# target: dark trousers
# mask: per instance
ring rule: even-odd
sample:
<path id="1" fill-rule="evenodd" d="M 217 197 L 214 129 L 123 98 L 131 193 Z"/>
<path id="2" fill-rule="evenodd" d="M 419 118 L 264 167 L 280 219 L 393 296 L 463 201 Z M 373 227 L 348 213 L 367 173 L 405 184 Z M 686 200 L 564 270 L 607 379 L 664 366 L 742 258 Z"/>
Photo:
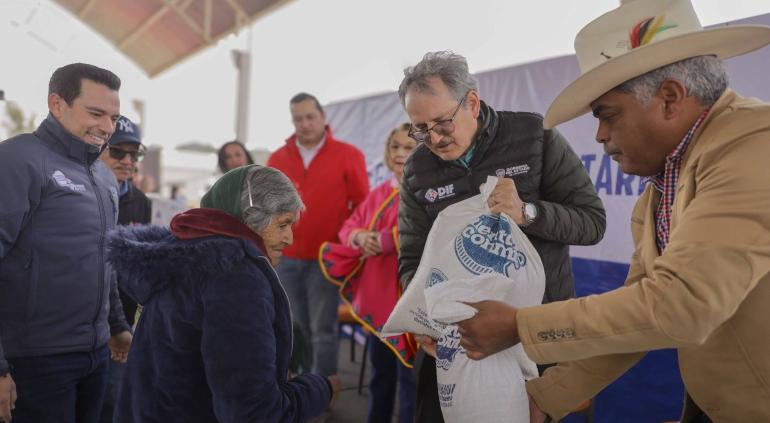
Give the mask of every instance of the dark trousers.
<path id="1" fill-rule="evenodd" d="M 120 363 L 110 360 L 109 359 L 108 372 L 108 381 L 103 404 L 100 421 L 102 423 L 112 423 L 114 419 L 114 412 L 117 401 L 119 390 L 127 364 L 128 363 Z"/>
<path id="2" fill-rule="evenodd" d="M 704 413 L 701 411 L 692 421 L 691 419 L 691 423 L 713 423 L 711 419 Z"/>
<path id="3" fill-rule="evenodd" d="M 293 318 L 307 338 L 311 345 L 312 359 L 312 372 L 324 376 L 336 375 L 339 343 L 338 336 L 338 314 L 339 296 L 338 287 L 326 281 L 316 260 L 298 259 L 283 257 L 276 269 L 288 297 Z"/>
<path id="4" fill-rule="evenodd" d="M 107 382 L 107 371 L 109 359 L 108 349 L 106 345 L 89 352 L 77 352 L 34 357 L 8 358 L 11 368 L 11 374 L 15 382 L 18 395 L 15 409 L 12 414 L 13 423 L 98 423 Z"/>
<path id="5" fill-rule="evenodd" d="M 411 369 L 403 365 L 388 346 L 377 337 L 369 334 L 369 351 L 372 367 L 372 374 L 369 387 L 370 395 L 368 418 L 368 423 L 391 423 L 396 393 L 398 387 L 399 397 L 399 423 L 412 423 L 414 413 L 415 393 L 415 387 Z"/>
<path id="6" fill-rule="evenodd" d="M 416 378 L 416 402 L 415 417 L 414 421 L 417 423 L 444 423 L 438 395 L 435 359 L 426 354 L 422 349 L 419 349 L 415 360 L 414 371 Z"/>

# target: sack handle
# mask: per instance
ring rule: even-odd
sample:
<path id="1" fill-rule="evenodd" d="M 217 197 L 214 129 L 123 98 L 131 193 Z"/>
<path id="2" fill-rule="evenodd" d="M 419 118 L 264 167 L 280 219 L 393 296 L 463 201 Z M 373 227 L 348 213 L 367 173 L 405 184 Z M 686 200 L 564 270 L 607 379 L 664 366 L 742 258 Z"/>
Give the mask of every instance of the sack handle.
<path id="1" fill-rule="evenodd" d="M 488 199 L 497 184 L 498 179 L 496 176 L 488 175 L 486 182 L 482 184 L 481 191 L 481 198 L 483 202 L 483 207 L 488 208 Z"/>

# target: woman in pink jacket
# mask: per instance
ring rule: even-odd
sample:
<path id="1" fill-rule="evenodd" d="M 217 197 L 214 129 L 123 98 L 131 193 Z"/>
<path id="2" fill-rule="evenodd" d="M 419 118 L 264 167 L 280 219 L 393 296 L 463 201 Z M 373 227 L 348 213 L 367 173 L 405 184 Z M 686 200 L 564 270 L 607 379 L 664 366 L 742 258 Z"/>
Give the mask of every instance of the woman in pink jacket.
<path id="1" fill-rule="evenodd" d="M 399 421 L 412 422 L 413 418 L 415 391 L 411 369 L 416 347 L 414 340 L 404 335 L 380 339 L 379 333 L 401 295 L 401 288 L 397 277 L 398 255 L 398 236 L 397 229 L 400 181 L 406 159 L 417 143 L 408 136 L 409 124 L 402 124 L 393 130 L 387 139 L 385 151 L 385 163 L 393 173 L 392 178 L 373 189 L 345 223 L 339 233 L 339 237 L 343 244 L 323 244 L 320 252 L 321 266 L 328 280 L 339 285 L 343 301 L 351 305 L 354 316 L 369 333 L 369 350 L 372 368 L 368 422 L 391 422 L 397 385 L 399 386 Z"/>

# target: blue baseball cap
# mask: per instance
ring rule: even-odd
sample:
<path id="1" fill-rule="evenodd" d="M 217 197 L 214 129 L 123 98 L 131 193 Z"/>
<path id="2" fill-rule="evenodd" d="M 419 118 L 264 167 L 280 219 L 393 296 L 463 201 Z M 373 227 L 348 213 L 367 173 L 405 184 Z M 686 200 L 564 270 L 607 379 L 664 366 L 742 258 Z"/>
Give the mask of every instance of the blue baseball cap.
<path id="1" fill-rule="evenodd" d="M 141 144 L 141 134 L 138 126 L 125 117 L 121 116 L 116 123 L 116 127 L 115 131 L 108 142 L 109 145 L 113 145 L 127 143 Z"/>

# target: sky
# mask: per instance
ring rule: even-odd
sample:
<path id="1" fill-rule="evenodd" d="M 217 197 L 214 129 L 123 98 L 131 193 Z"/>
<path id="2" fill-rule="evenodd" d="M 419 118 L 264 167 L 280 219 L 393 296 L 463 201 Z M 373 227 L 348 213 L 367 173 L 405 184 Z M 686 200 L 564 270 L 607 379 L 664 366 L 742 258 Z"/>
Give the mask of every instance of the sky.
<path id="1" fill-rule="evenodd" d="M 586 23 L 619 5 L 617 0 L 541 0 L 537 1 L 483 0 L 466 1 L 454 0 L 295 0 L 257 21 L 248 28 L 153 78 L 149 77 L 105 40 L 51 0 L 0 0 L 0 88 L 7 98 L 41 119 L 46 115 L 47 82 L 54 68 L 80 60 L 110 69 L 121 77 L 123 84 L 120 92 L 122 113 L 133 119 L 139 118 L 131 103 L 136 99 L 146 103 L 145 144 L 163 146 L 165 164 L 213 167 L 213 157 L 176 153 L 174 146 L 193 141 L 218 145 L 235 137 L 236 71 L 231 59 L 231 49 L 247 49 L 251 38 L 252 62 L 248 148 L 277 149 L 292 132 L 287 100 L 302 90 L 316 95 L 323 104 L 396 90 L 404 67 L 415 64 L 426 51 L 452 50 L 467 57 L 472 73 L 573 53 L 574 34 Z M 770 12 L 769 0 L 692 0 L 703 26 Z"/>

